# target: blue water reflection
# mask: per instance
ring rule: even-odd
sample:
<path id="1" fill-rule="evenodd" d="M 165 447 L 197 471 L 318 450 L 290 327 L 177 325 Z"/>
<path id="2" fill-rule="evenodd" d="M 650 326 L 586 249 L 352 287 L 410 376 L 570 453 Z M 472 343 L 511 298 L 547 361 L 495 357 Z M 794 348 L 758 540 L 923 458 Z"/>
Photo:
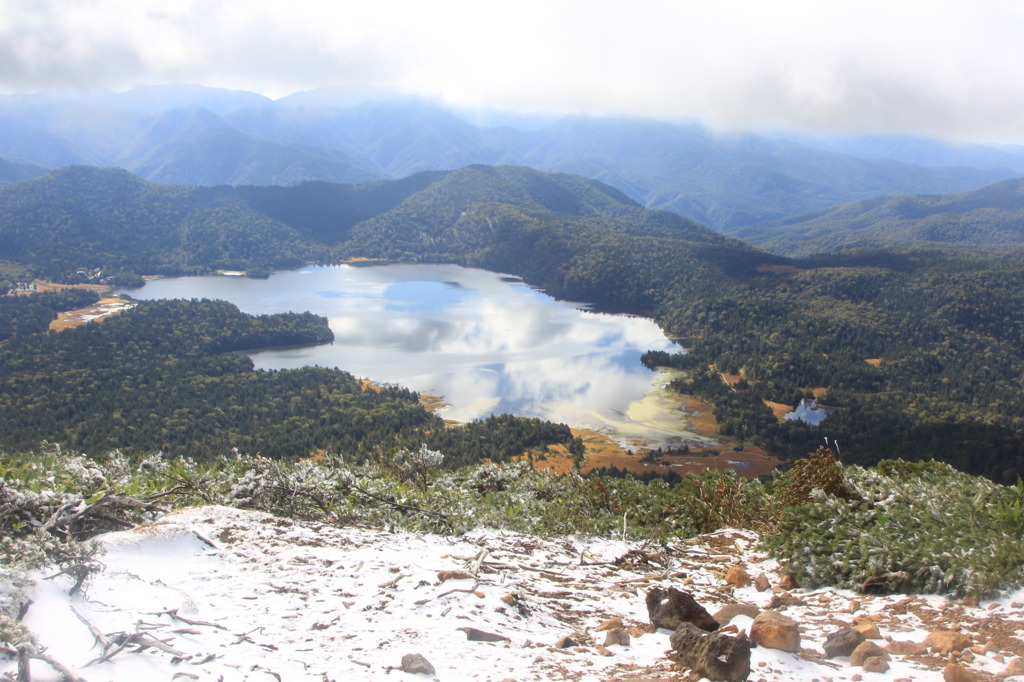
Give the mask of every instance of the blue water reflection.
<path id="1" fill-rule="evenodd" d="M 262 351 L 251 355 L 257 368 L 276 369 L 315 365 L 340 368 L 378 382 L 400 384 L 419 392 L 442 397 L 448 405 L 444 417 L 464 421 L 502 413 L 541 417 L 578 426 L 614 431 L 634 403 L 651 391 L 654 374 L 640 364 L 639 357 L 646 349 L 680 351 L 651 320 L 590 312 L 532 289 L 516 279 L 485 271 L 454 266 L 404 264 L 366 267 L 336 266 L 277 272 L 267 279 L 220 276 L 161 279 L 126 293 L 140 299 L 213 297 L 230 301 L 246 312 L 257 314 L 307 310 L 327 317 L 335 336 L 335 343 L 312 347 Z"/>

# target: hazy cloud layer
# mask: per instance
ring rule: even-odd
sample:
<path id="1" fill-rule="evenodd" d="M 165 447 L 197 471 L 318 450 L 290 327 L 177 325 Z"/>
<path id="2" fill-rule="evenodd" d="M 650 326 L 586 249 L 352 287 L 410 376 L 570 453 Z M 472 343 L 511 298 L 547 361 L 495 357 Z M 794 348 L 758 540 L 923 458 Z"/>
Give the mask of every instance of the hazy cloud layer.
<path id="1" fill-rule="evenodd" d="M 790 0 L 631 0 L 518 0 L 514 2 L 390 0 L 330 3 L 319 0 L 0 0 L 0 91 L 126 89 L 138 83 L 185 82 L 253 90 L 276 96 L 315 87 L 341 85 L 380 86 L 436 97 L 454 105 L 508 109 L 697 118 L 722 128 L 782 127 L 837 132 L 909 132 L 975 139 L 1024 141 L 1024 82 L 1018 71 L 1024 60 L 1024 4 L 1014 0 L 864 0 L 854 3 Z"/>

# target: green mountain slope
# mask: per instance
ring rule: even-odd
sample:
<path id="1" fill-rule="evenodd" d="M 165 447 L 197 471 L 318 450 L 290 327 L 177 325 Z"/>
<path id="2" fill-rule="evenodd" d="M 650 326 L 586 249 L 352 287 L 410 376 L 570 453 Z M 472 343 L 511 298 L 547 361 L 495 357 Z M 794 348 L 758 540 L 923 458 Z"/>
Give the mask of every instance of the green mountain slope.
<path id="1" fill-rule="evenodd" d="M 130 271 L 137 274 L 181 274 L 216 269 L 261 269 L 292 266 L 307 260 L 341 260 L 354 257 L 456 262 L 518 273 L 559 295 L 572 295 L 619 308 L 641 307 L 649 314 L 655 309 L 658 290 L 675 277 L 717 276 L 722 267 L 766 258 L 749 247 L 671 213 L 645 210 L 611 187 L 576 176 L 546 174 L 528 168 L 475 166 L 455 171 L 418 174 L 404 180 L 350 185 L 307 183 L 294 187 L 195 187 L 156 185 L 119 170 L 72 167 L 0 190 L 0 239 L 4 240 L 3 259 L 38 266 L 47 277 L 73 280 L 79 271 Z M 617 261 L 599 269 L 609 249 L 619 254 Z M 622 273 L 645 268 L 651 280 Z"/>
<path id="2" fill-rule="evenodd" d="M 822 211 L 729 231 L 732 235 L 777 253 L 794 256 L 836 251 L 851 248 L 926 247 L 1003 251 L 1024 248 L 1024 179 L 1013 179 L 990 185 L 975 191 L 946 195 L 884 197 L 838 206 Z"/>
<path id="3" fill-rule="evenodd" d="M 648 358 L 654 364 L 669 364 L 687 372 L 678 387 L 713 401 L 722 432 L 785 456 L 801 456 L 828 437 L 842 441 L 844 457 L 864 464 L 894 456 L 944 459 L 965 470 L 1012 482 L 1024 469 L 1024 265 L 1024 256 L 893 250 L 794 260 L 772 255 L 673 214 L 643 208 L 606 184 L 572 175 L 549 174 L 521 167 L 473 166 L 454 171 L 422 173 L 400 181 L 377 181 L 354 186 L 308 183 L 294 187 L 200 188 L 149 184 L 122 171 L 76 167 L 0 189 L 0 259 L 73 281 L 98 270 L 129 275 L 203 272 L 214 268 L 263 269 L 307 261 L 330 262 L 359 257 L 459 263 L 517 275 L 559 297 L 655 318 L 690 350 L 680 357 Z M 823 428 L 778 421 L 763 401 L 794 405 L 813 391 L 831 411 Z M 724 384 L 718 372 L 744 373 L 746 382 L 735 390 Z"/>

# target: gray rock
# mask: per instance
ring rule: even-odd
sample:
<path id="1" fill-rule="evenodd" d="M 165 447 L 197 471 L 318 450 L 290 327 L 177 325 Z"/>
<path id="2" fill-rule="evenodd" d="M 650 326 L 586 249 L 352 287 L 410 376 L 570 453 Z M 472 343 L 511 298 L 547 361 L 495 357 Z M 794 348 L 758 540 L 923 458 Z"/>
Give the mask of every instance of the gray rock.
<path id="1" fill-rule="evenodd" d="M 716 682 L 744 682 L 750 674 L 750 658 L 751 644 L 748 639 L 732 637 L 725 635 L 705 632 L 689 623 L 684 623 L 670 638 L 671 647 L 679 653 L 679 662 L 703 677 Z"/>
<path id="2" fill-rule="evenodd" d="M 824 652 L 828 658 L 832 658 L 836 656 L 849 656 L 865 639 L 862 633 L 852 628 L 845 627 L 828 635 L 823 645 Z"/>
<path id="3" fill-rule="evenodd" d="M 401 670 L 408 673 L 415 674 L 419 674 L 434 675 L 436 672 L 434 667 L 425 657 L 417 653 L 404 655 L 402 659 Z"/>
<path id="4" fill-rule="evenodd" d="M 700 606 L 690 594 L 674 588 L 665 589 L 657 587 L 650 590 L 646 597 L 646 604 L 651 622 L 657 627 L 662 627 L 672 630 L 677 630 L 685 623 L 691 623 L 704 630 L 711 631 L 717 630 L 720 625 L 704 607 Z"/>
<path id="5" fill-rule="evenodd" d="M 484 631 L 471 627 L 461 627 L 457 628 L 466 634 L 469 641 L 497 642 L 504 641 L 510 641 L 508 637 Z"/>

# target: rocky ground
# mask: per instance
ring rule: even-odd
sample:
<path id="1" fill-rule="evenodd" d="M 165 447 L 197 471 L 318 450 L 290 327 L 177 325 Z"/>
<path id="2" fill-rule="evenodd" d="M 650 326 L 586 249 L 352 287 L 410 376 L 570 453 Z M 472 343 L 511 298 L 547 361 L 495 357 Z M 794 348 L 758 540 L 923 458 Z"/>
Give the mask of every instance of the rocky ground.
<path id="1" fill-rule="evenodd" d="M 776 563 L 758 552 L 755 533 L 726 530 L 665 548 L 609 539 L 541 538 L 483 530 L 458 538 L 299 522 L 223 507 L 203 507 L 173 513 L 150 525 L 103 537 L 105 567 L 75 596 L 67 595 L 70 579 L 40 580 L 25 620 L 64 674 L 37 658 L 31 662 L 32 680 L 142 680 L 316 680 L 596 680 L 625 681 L 698 680 L 702 676 L 684 667 L 670 640 L 673 630 L 652 625 L 647 598 L 655 588 L 684 590 L 717 619 L 728 637 L 752 637 L 749 680 L 1024 680 L 1024 592 L 975 605 L 938 596 L 866 595 L 835 589 L 806 590 L 786 585 Z M 868 641 L 859 651 L 825 654 L 825 644 L 835 632 L 845 641 Z M 2 679 L 16 679 L 18 662 L 0 657 Z"/>

